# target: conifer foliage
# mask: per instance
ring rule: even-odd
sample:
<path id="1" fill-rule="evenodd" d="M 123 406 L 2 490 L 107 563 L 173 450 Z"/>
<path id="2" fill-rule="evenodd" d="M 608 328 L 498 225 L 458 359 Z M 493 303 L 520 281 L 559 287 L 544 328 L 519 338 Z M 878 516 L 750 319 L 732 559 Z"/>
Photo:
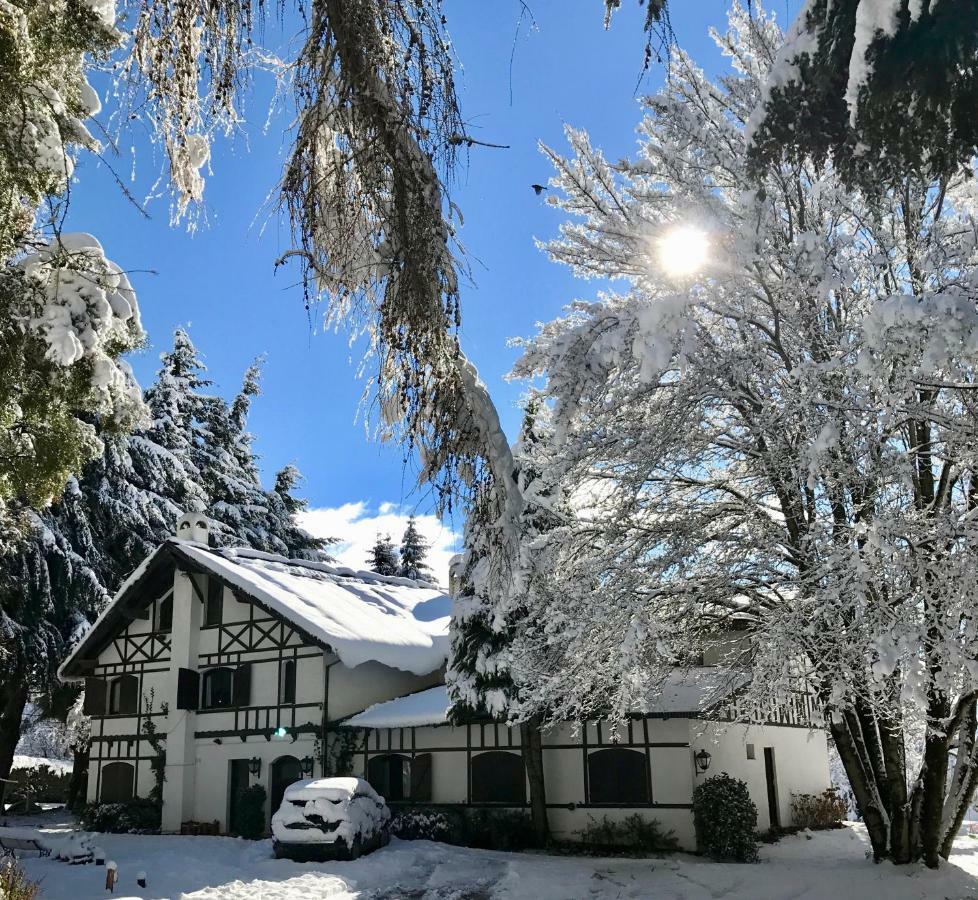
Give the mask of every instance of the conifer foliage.
<path id="1" fill-rule="evenodd" d="M 203 362 L 185 330 L 176 331 L 172 350 L 163 354 L 157 380 L 144 394 L 151 421 L 127 438 L 107 438 L 104 453 L 70 481 L 59 501 L 41 512 L 24 509 L 28 534 L 15 553 L 0 558 L 0 778 L 6 777 L 17 740 L 21 714 L 29 693 L 53 688 L 57 666 L 76 639 L 87 629 L 124 578 L 161 542 L 172 536 L 176 517 L 186 510 L 204 511 L 212 521 L 218 543 L 245 546 L 286 556 L 325 559 L 328 541 L 312 537 L 296 525 L 294 516 L 306 505 L 293 491 L 301 476 L 293 465 L 278 472 L 272 490 L 262 488 L 247 419 L 251 400 L 259 394 L 257 364 L 247 371 L 242 389 L 230 404 L 212 393 Z"/>
<path id="2" fill-rule="evenodd" d="M 371 570 L 383 575 L 394 576 L 399 573 L 399 563 L 397 551 L 389 535 L 383 535 L 378 534 L 368 557 L 367 563 Z"/>
<path id="3" fill-rule="evenodd" d="M 401 542 L 398 574 L 404 577 L 420 580 L 430 581 L 434 578 L 430 568 L 425 562 L 429 546 L 427 541 L 417 528 L 416 518 L 413 514 L 409 519 Z"/>

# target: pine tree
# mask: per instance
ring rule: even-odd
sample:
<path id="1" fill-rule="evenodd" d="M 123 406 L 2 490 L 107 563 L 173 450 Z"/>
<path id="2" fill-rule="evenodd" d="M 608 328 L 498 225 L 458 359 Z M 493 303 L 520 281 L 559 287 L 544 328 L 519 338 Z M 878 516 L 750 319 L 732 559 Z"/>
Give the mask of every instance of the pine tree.
<path id="1" fill-rule="evenodd" d="M 425 562 L 429 545 L 426 539 L 420 533 L 417 528 L 415 515 L 411 515 L 409 519 L 401 541 L 400 554 L 400 561 L 397 573 L 401 576 L 417 580 L 432 581 L 434 576 L 429 566 Z"/>
<path id="2" fill-rule="evenodd" d="M 382 536 L 378 533 L 375 543 L 367 560 L 367 564 L 371 570 L 379 574 L 391 576 L 398 575 L 399 565 L 397 552 L 389 535 Z"/>

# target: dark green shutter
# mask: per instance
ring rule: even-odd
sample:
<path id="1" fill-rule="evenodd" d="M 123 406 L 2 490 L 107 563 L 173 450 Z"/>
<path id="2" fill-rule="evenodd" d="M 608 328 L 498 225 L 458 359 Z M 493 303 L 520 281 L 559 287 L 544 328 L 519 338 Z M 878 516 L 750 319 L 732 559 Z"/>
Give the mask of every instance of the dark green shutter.
<path id="1" fill-rule="evenodd" d="M 422 802 L 429 802 L 432 798 L 432 753 L 416 754 L 411 761 L 411 787 L 410 800 Z"/>
<path id="2" fill-rule="evenodd" d="M 233 705 L 238 707 L 250 705 L 251 693 L 251 663 L 243 663 L 234 671 L 233 684 Z"/>
<path id="3" fill-rule="evenodd" d="M 182 710 L 197 710 L 199 694 L 199 673 L 195 670 L 180 668 L 178 674 L 177 709 Z"/>
<path id="4" fill-rule="evenodd" d="M 106 712 L 106 696 L 107 684 L 104 679 L 92 677 L 85 678 L 85 698 L 83 706 L 83 711 L 85 715 L 104 715 Z"/>

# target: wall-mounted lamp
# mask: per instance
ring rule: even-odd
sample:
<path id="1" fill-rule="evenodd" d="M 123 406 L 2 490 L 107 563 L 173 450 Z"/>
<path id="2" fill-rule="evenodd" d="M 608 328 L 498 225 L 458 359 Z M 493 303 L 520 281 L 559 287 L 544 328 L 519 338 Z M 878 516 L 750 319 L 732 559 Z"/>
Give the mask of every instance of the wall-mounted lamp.
<path id="1" fill-rule="evenodd" d="M 311 776 L 313 771 L 314 761 L 312 757 L 307 755 L 300 760 L 301 773 L 306 776 Z"/>
<path id="2" fill-rule="evenodd" d="M 694 761 L 697 773 L 698 774 L 703 774 L 708 770 L 711 764 L 712 755 L 703 748 L 694 754 Z"/>
<path id="3" fill-rule="evenodd" d="M 256 756 L 251 758 L 249 761 L 249 770 L 250 774 L 256 777 L 260 777 L 262 766 L 262 759 Z"/>
<path id="4" fill-rule="evenodd" d="M 288 730 L 285 726 L 280 726 L 273 731 L 272 736 L 276 739 L 281 740 L 288 736 Z"/>

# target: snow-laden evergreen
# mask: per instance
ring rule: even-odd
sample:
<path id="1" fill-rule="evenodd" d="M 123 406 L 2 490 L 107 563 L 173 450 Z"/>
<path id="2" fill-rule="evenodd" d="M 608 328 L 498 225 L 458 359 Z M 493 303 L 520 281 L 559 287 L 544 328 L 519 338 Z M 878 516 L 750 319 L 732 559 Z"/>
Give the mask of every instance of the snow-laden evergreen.
<path id="1" fill-rule="evenodd" d="M 301 477 L 293 465 L 279 472 L 271 491 L 262 487 L 247 421 L 250 399 L 258 394 L 257 367 L 247 370 L 243 389 L 231 404 L 210 393 L 203 363 L 185 331 L 175 332 L 173 349 L 163 354 L 157 380 L 144 394 L 151 421 L 127 437 L 107 436 L 103 455 L 70 480 L 60 500 L 43 511 L 24 510 L 26 537 L 15 552 L 0 558 L 0 648 L 0 683 L 19 687 L 0 713 L 0 777 L 4 777 L 20 730 L 20 713 L 29 691 L 45 691 L 53 687 L 56 668 L 124 579 L 160 543 L 173 535 L 176 518 L 186 510 L 204 511 L 217 526 L 213 532 L 223 545 L 241 545 L 283 556 L 325 560 L 328 541 L 313 537 L 296 525 L 295 516 L 306 504 L 292 492 Z"/>
<path id="2" fill-rule="evenodd" d="M 370 570 L 383 575 L 394 576 L 399 574 L 399 563 L 397 550 L 392 541 L 390 535 L 382 535 L 378 533 L 374 544 L 370 551 L 366 562 Z"/>
<path id="3" fill-rule="evenodd" d="M 398 572 L 400 576 L 423 581 L 433 581 L 433 576 L 430 568 L 426 563 L 427 553 L 429 546 L 428 542 L 418 530 L 415 515 L 410 515 L 400 544 Z"/>
<path id="4" fill-rule="evenodd" d="M 678 54 L 666 89 L 648 101 L 636 158 L 611 166 L 583 132 L 568 129 L 572 157 L 547 151 L 556 168 L 551 201 L 572 217 L 548 251 L 580 275 L 620 278 L 623 289 L 575 305 L 526 344 L 517 374 L 546 377 L 554 424 L 549 450 L 574 517 L 545 537 L 555 553 L 538 572 L 551 589 L 526 595 L 538 605 L 529 615 L 545 627 L 521 630 L 510 661 L 526 716 L 541 709 L 555 718 L 628 710 L 672 668 L 736 621 L 746 625 L 743 663 L 754 677 L 741 702 L 757 716 L 807 682 L 817 693 L 878 855 L 936 863 L 948 847 L 975 785 L 978 631 L 971 625 L 978 588 L 974 566 L 977 427 L 972 393 L 978 376 L 978 200 L 970 177 L 932 183 L 907 175 L 900 190 L 867 197 L 846 187 L 832 168 L 806 163 L 773 163 L 756 182 L 746 167 L 746 127 L 783 38 L 771 19 L 733 7 L 729 33 L 715 35 L 734 72 L 712 82 L 686 55 Z M 705 238 L 709 249 L 703 270 L 678 276 L 659 248 L 679 230 Z M 907 770 L 904 721 L 909 708 L 926 724 L 921 769 Z"/>

